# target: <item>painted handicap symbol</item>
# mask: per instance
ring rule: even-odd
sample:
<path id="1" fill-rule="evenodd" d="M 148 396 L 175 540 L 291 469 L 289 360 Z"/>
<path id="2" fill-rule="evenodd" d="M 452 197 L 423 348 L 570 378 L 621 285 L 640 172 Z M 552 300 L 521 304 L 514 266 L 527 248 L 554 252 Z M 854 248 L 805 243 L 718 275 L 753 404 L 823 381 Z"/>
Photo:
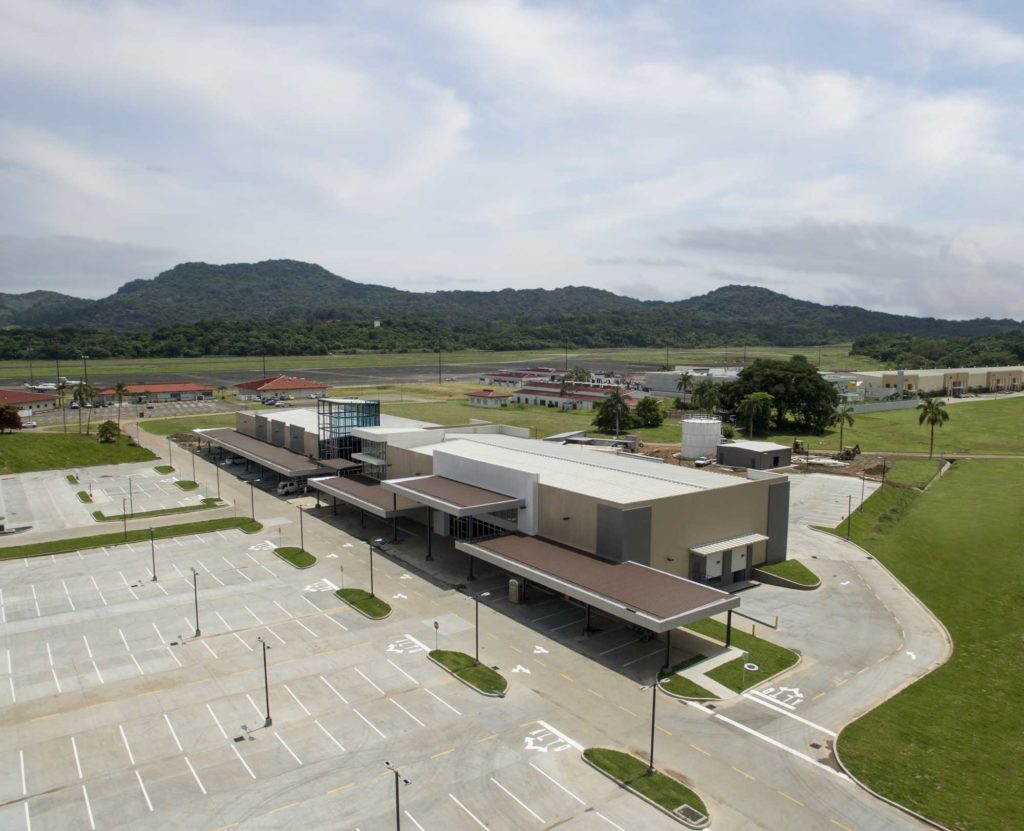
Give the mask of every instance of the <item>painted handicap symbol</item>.
<path id="1" fill-rule="evenodd" d="M 410 638 L 403 638 L 389 644 L 386 648 L 386 652 L 397 654 L 414 654 L 425 650 L 422 645 Z"/>
<path id="2" fill-rule="evenodd" d="M 524 739 L 524 750 L 546 753 L 550 751 L 559 752 L 570 749 L 570 745 L 561 737 L 544 728 L 540 728 L 530 732 Z"/>
<path id="3" fill-rule="evenodd" d="M 325 578 L 308 585 L 304 588 L 304 592 L 330 592 L 337 591 L 339 587 L 329 580 Z"/>

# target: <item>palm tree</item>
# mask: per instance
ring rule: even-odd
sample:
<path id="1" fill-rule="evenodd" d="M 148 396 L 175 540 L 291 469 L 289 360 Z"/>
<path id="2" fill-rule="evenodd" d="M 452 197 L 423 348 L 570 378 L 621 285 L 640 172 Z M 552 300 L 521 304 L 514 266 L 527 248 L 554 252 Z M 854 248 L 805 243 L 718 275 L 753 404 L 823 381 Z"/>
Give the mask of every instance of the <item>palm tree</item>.
<path id="1" fill-rule="evenodd" d="M 938 398 L 931 398 L 916 406 L 919 411 L 919 425 L 927 423 L 930 427 L 930 437 L 929 460 L 933 457 L 935 427 L 939 426 L 948 421 L 950 416 L 944 401 Z"/>
<path id="2" fill-rule="evenodd" d="M 756 392 L 748 395 L 740 401 L 736 411 L 740 416 L 747 419 L 749 424 L 748 438 L 753 436 L 755 422 L 765 421 L 769 418 L 774 399 L 770 394 L 762 392 Z"/>
<path id="3" fill-rule="evenodd" d="M 601 432 L 610 433 L 613 429 L 617 437 L 621 427 L 629 428 L 632 423 L 632 416 L 626 396 L 622 389 L 614 386 L 608 393 L 599 406 L 593 423 Z"/>
<path id="4" fill-rule="evenodd" d="M 827 423 L 831 426 L 838 425 L 840 428 L 839 451 L 843 451 L 844 443 L 843 439 L 844 433 L 844 428 L 846 425 L 853 426 L 855 422 L 853 415 L 853 408 L 847 405 L 839 405 L 834 411 Z"/>
<path id="5" fill-rule="evenodd" d="M 719 389 L 717 384 L 708 378 L 698 382 L 694 388 L 691 400 L 700 410 L 705 411 L 712 412 L 718 407 L 719 401 Z"/>
<path id="6" fill-rule="evenodd" d="M 59 379 L 56 389 L 62 414 L 63 428 L 64 435 L 67 433 L 65 398 L 68 385 L 66 381 Z"/>
<path id="7" fill-rule="evenodd" d="M 692 390 L 693 386 L 693 377 L 692 373 L 688 371 L 684 371 L 677 377 L 676 386 L 677 391 L 681 392 L 684 396 Z"/>
<path id="8" fill-rule="evenodd" d="M 91 426 L 91 406 L 96 397 L 96 390 L 93 386 L 82 381 L 75 388 L 73 394 L 73 400 L 78 404 L 79 430 L 80 434 L 82 431 L 82 411 L 88 403 L 90 410 L 88 424 L 86 431 L 87 435 Z"/>
<path id="9" fill-rule="evenodd" d="M 123 382 L 118 381 L 112 389 L 117 397 L 118 406 L 117 421 L 118 432 L 120 432 L 120 424 L 123 399 L 128 391 L 128 386 Z"/>

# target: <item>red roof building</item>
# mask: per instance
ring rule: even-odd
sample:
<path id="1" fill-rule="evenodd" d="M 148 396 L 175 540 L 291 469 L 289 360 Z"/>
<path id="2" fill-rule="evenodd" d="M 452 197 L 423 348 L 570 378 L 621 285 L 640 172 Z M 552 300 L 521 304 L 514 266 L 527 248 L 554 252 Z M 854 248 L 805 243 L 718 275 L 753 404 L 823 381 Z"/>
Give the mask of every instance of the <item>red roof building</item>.
<path id="1" fill-rule="evenodd" d="M 306 379 L 284 375 L 280 375 L 274 378 L 260 379 L 234 384 L 240 398 L 264 398 L 284 394 L 289 394 L 300 397 L 317 397 L 324 394 L 330 385 Z"/>
<path id="2" fill-rule="evenodd" d="M 30 409 L 35 410 L 41 410 L 56 409 L 57 401 L 57 396 L 49 394 L 17 389 L 0 389 L 0 406 L 13 406 L 20 410 Z"/>
<path id="3" fill-rule="evenodd" d="M 467 393 L 469 406 L 482 407 L 503 407 L 507 406 L 508 400 L 511 396 L 511 393 L 505 393 L 490 389 L 484 389 Z"/>
<path id="4" fill-rule="evenodd" d="M 212 398 L 216 388 L 191 382 L 139 382 L 126 384 L 124 400 L 133 403 L 148 401 L 204 400 Z M 117 395 L 113 387 L 109 387 L 98 390 L 97 397 L 104 403 L 117 400 Z"/>

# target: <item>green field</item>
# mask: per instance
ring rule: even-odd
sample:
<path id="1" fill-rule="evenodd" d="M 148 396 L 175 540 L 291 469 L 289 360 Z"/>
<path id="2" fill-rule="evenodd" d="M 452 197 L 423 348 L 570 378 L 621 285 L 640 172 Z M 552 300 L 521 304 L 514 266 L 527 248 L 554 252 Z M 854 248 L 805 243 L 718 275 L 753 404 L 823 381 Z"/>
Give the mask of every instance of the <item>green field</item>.
<path id="1" fill-rule="evenodd" d="M 344 602 L 361 612 L 368 617 L 375 619 L 382 619 L 387 617 L 392 611 L 390 604 L 374 595 L 370 595 L 366 590 L 357 588 L 345 588 L 336 590 L 335 595 Z"/>
<path id="2" fill-rule="evenodd" d="M 577 363 L 599 364 L 603 360 L 647 364 L 728 363 L 758 357 L 787 357 L 801 353 L 817 364 L 819 346 L 799 347 L 728 347 L 713 349 L 637 348 L 633 349 L 569 349 L 568 355 L 561 349 L 517 351 L 462 351 L 442 353 L 442 375 L 458 371 L 459 364 L 524 362 L 556 368 Z M 89 371 L 97 375 L 123 375 L 127 379 L 142 379 L 157 373 L 262 372 L 262 356 L 212 356 L 200 358 L 153 358 L 89 360 Z M 267 359 L 267 373 L 339 367 L 437 365 L 437 352 L 387 353 L 364 353 L 305 356 L 272 356 Z M 881 368 L 877 362 L 865 356 L 849 356 L 849 343 L 822 346 L 821 361 L 823 368 L 866 369 Z M 0 376 L 12 378 L 42 378 L 57 375 L 55 367 L 36 360 L 31 367 L 26 361 L 0 361 Z"/>
<path id="3" fill-rule="evenodd" d="M 935 454 L 1024 455 L 1024 397 L 975 400 L 948 405 L 949 421 L 935 430 Z M 910 452 L 927 454 L 929 449 L 929 428 L 918 424 L 918 410 L 910 409 L 859 415 L 854 411 L 855 425 L 845 428 L 843 440 L 848 447 L 858 443 L 863 452 Z M 791 432 L 770 435 L 764 439 L 790 445 L 795 437 L 802 438 L 811 450 L 838 451 L 839 428 L 820 435 L 795 434 Z"/>
<path id="4" fill-rule="evenodd" d="M 139 426 L 145 431 L 158 436 L 166 436 L 190 431 L 197 428 L 235 427 L 236 421 L 235 413 L 213 413 L 204 415 L 138 421 Z"/>
<path id="5" fill-rule="evenodd" d="M 429 653 L 430 657 L 460 678 L 483 693 L 488 695 L 503 694 L 507 688 L 508 682 L 503 676 L 491 668 L 482 663 L 476 663 L 473 657 L 461 652 L 445 650 L 434 650 Z"/>
<path id="6" fill-rule="evenodd" d="M 940 459 L 897 458 L 886 470 L 886 481 L 891 484 L 908 487 L 925 488 L 939 471 L 943 463 Z"/>
<path id="7" fill-rule="evenodd" d="M 877 791 L 952 828 L 997 831 L 1020 826 L 1021 761 L 1024 757 L 1024 675 L 1021 671 L 1024 639 L 1021 610 L 1024 605 L 1024 498 L 1024 460 L 960 461 L 925 493 L 887 487 L 874 494 L 853 522 L 853 537 L 897 575 L 948 627 L 956 648 L 948 663 L 846 728 L 837 741 L 841 757 L 858 778 Z"/>
<path id="8" fill-rule="evenodd" d="M 804 586 L 814 586 L 820 583 L 818 576 L 799 560 L 785 560 L 780 562 L 758 566 L 757 570 L 762 571 Z"/>
<path id="9" fill-rule="evenodd" d="M 74 468 L 101 465 L 146 461 L 156 458 L 150 451 L 136 445 L 126 436 L 122 436 L 114 443 L 99 443 L 95 435 L 73 434 L 12 433 L 0 435 L 0 474 L 7 474 L 41 470 Z"/>
<path id="10" fill-rule="evenodd" d="M 738 658 L 717 667 L 706 673 L 707 677 L 737 692 L 742 692 L 750 687 L 763 681 L 796 664 L 800 658 L 797 653 L 744 631 L 739 626 L 739 621 L 734 620 L 731 644 L 747 653 L 747 658 Z M 684 627 L 725 644 L 727 627 L 721 622 L 709 618 L 688 624 Z M 758 670 L 747 670 L 743 667 L 748 663 L 756 665 Z"/>

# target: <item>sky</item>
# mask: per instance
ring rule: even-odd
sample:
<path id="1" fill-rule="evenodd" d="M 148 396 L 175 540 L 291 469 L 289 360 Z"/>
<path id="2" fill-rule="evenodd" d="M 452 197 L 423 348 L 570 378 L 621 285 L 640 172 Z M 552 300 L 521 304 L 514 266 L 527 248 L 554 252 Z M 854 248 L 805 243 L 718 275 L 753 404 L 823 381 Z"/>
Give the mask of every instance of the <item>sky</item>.
<path id="1" fill-rule="evenodd" d="M 348 279 L 418 291 L 587 285 L 643 299 L 680 300 L 729 284 L 757 285 L 810 301 L 950 318 L 1024 316 L 1024 7 L 1019 1 L 801 0 L 525 2 L 521 0 L 144 0 L 5 0 L 0 6 L 0 293 L 49 289 L 84 297 L 103 297 L 128 280 L 150 277 L 182 261 L 250 262 L 280 257 L 315 262 Z"/>

